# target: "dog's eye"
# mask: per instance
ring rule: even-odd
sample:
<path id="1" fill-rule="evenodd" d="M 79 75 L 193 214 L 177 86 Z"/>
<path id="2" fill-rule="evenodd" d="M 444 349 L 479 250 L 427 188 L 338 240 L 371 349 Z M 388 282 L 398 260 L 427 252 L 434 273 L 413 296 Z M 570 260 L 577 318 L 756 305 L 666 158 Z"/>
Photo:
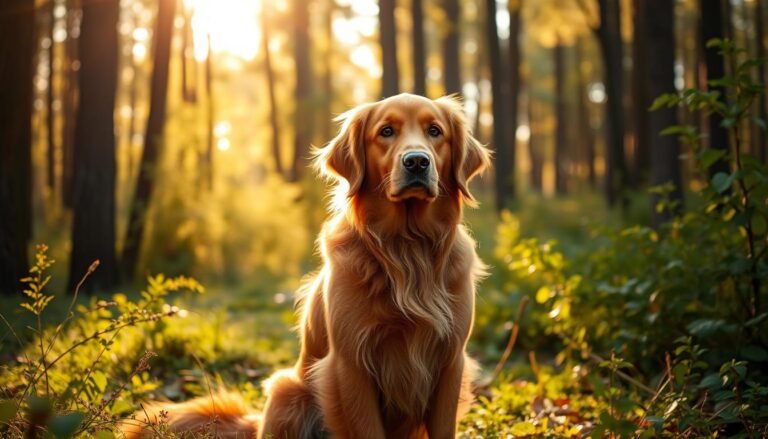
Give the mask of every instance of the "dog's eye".
<path id="1" fill-rule="evenodd" d="M 427 130 L 428 135 L 432 137 L 437 137 L 441 135 L 442 134 L 442 130 L 436 125 L 431 125 Z"/>
<path id="2" fill-rule="evenodd" d="M 390 126 L 385 126 L 379 130 L 379 135 L 382 137 L 389 138 L 387 137 L 392 137 L 395 133 L 394 129 Z"/>

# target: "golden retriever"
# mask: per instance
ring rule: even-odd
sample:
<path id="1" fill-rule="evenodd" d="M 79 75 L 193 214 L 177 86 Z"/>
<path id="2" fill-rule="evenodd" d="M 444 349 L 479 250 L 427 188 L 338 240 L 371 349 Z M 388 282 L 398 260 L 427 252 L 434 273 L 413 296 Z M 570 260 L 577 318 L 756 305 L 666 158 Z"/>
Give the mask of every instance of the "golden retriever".
<path id="1" fill-rule="evenodd" d="M 465 354 L 473 322 L 475 285 L 486 269 L 475 253 L 475 243 L 462 225 L 462 204 L 475 204 L 467 183 L 490 164 L 490 152 L 472 137 L 459 102 L 449 97 L 432 100 L 406 93 L 373 103 L 360 106 L 338 117 L 344 123 L 335 139 L 317 152 L 315 163 L 323 174 L 337 181 L 331 218 L 325 223 L 318 242 L 324 265 L 301 289 L 301 354 L 294 368 L 277 372 L 264 384 L 268 397 L 263 416 L 250 415 L 236 396 L 225 394 L 170 406 L 156 406 L 138 415 L 139 421 L 156 421 L 161 409 L 169 427 L 179 432 L 210 428 L 213 421 L 217 437 L 304 438 L 455 438 L 457 423 L 471 401 L 470 387 L 476 363 Z M 152 435 L 147 425 L 127 432 L 135 436 Z"/>

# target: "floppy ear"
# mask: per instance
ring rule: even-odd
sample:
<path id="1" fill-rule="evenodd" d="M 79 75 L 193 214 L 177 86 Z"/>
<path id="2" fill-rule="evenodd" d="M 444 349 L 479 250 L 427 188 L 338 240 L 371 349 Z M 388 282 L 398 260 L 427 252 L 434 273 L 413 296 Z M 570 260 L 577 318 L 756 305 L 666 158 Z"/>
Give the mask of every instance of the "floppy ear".
<path id="1" fill-rule="evenodd" d="M 337 136 L 324 147 L 316 152 L 315 165 L 322 175 L 333 178 L 345 180 L 348 184 L 349 188 L 347 196 L 351 198 L 359 191 L 364 179 L 365 167 L 365 129 L 366 123 L 372 104 L 359 106 L 346 112 L 333 120 L 343 122 Z"/>
<path id="2" fill-rule="evenodd" d="M 468 187 L 469 181 L 475 176 L 485 171 L 491 165 L 491 151 L 483 146 L 479 141 L 472 136 L 467 119 L 459 99 L 453 96 L 445 96 L 435 101 L 447 113 L 451 126 L 452 159 L 453 175 L 457 185 L 465 201 L 471 206 L 477 205 Z"/>

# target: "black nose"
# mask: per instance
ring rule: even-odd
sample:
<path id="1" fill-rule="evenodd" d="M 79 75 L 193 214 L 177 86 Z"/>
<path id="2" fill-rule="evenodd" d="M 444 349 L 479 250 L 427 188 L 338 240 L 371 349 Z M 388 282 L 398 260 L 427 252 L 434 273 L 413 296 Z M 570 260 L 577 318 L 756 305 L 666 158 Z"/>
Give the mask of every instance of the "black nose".
<path id="1" fill-rule="evenodd" d="M 430 164 L 430 160 L 428 155 L 422 152 L 409 152 L 404 154 L 402 158 L 402 163 L 406 170 L 412 173 L 418 174 L 425 172 L 429 168 Z"/>

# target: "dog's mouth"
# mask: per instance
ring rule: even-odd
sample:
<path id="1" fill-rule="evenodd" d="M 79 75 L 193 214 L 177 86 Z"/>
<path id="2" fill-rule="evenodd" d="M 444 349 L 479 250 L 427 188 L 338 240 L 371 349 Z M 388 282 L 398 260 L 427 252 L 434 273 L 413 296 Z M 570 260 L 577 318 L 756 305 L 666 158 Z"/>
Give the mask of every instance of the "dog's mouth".
<path id="1" fill-rule="evenodd" d="M 414 199 L 430 202 L 437 198 L 437 191 L 436 184 L 421 178 L 416 178 L 398 185 L 395 190 L 389 191 L 388 198 L 392 201 L 396 202 Z"/>

